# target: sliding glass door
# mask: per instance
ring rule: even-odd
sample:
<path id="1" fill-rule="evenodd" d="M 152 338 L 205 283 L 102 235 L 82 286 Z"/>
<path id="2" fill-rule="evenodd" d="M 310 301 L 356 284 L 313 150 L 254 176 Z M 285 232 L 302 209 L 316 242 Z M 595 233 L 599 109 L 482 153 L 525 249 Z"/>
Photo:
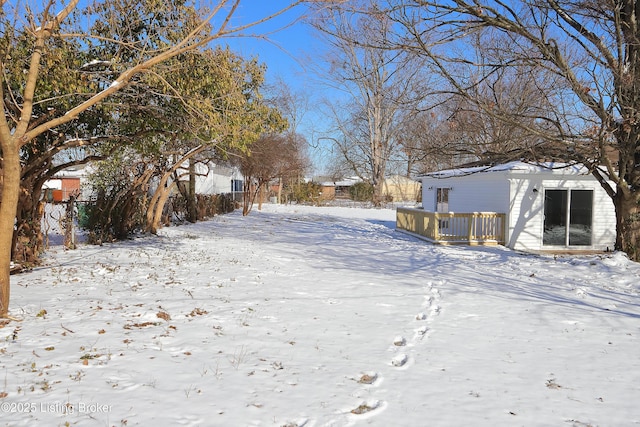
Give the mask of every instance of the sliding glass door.
<path id="1" fill-rule="evenodd" d="M 593 190 L 546 190 L 544 204 L 544 222 L 543 245 L 562 246 L 590 246 L 592 241 L 592 222 Z"/>

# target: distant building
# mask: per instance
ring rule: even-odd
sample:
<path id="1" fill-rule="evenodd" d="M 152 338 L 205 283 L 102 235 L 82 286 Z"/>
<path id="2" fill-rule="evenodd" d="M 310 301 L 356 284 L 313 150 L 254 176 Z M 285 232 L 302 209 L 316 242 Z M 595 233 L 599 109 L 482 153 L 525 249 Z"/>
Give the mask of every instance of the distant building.
<path id="1" fill-rule="evenodd" d="M 242 200 L 244 178 L 237 167 L 224 164 L 211 162 L 205 163 L 197 162 L 194 167 L 195 193 L 208 195 L 215 194 L 231 194 L 234 200 Z M 176 171 L 181 176 L 180 181 L 188 187 L 189 183 L 189 168 L 187 163 Z"/>
<path id="2" fill-rule="evenodd" d="M 340 180 L 336 180 L 326 177 L 318 177 L 313 180 L 320 183 L 322 195 L 321 197 L 323 200 L 344 199 L 351 199 L 350 188 L 356 183 L 361 182 L 361 179 L 357 177 L 344 178 Z"/>
<path id="3" fill-rule="evenodd" d="M 387 200 L 395 202 L 404 201 L 410 201 L 415 202 L 420 199 L 421 182 L 401 175 L 393 175 L 386 178 L 383 184 L 383 195 Z"/>
<path id="4" fill-rule="evenodd" d="M 83 165 L 66 169 L 55 174 L 53 178 L 47 180 L 43 186 L 44 200 L 51 202 L 58 202 L 67 201 L 72 195 L 82 199 L 88 196 L 88 187 L 86 184 L 86 179 L 88 175 L 87 166 Z"/>

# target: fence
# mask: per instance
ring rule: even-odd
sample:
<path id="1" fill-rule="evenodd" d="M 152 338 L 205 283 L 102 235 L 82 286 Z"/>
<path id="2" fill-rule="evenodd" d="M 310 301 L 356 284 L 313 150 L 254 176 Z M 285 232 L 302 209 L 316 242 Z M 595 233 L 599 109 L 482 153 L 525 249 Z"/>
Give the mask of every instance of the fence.
<path id="1" fill-rule="evenodd" d="M 77 243 L 77 215 L 76 200 L 72 198 L 68 200 L 59 202 L 48 202 L 45 204 L 44 213 L 42 218 L 41 229 L 44 239 L 45 247 L 63 245 L 68 248 L 74 248 Z"/>

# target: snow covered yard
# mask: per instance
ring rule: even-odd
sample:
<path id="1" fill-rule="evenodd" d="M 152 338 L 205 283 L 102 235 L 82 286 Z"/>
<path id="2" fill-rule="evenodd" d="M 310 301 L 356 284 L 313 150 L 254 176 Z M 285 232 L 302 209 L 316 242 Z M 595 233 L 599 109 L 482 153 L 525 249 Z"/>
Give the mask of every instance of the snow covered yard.
<path id="1" fill-rule="evenodd" d="M 245 218 L 236 213 L 199 224 L 163 229 L 161 235 L 98 247 L 84 246 L 75 251 L 51 250 L 44 267 L 13 277 L 12 314 L 25 319 L 0 328 L 0 424 L 9 426 L 58 425 L 97 426 L 172 425 L 251 426 L 344 426 L 348 425 L 407 426 L 619 426 L 640 425 L 640 267 L 619 254 L 577 257 L 531 256 L 499 248 L 438 247 L 395 231 L 393 210 L 267 206 Z"/>

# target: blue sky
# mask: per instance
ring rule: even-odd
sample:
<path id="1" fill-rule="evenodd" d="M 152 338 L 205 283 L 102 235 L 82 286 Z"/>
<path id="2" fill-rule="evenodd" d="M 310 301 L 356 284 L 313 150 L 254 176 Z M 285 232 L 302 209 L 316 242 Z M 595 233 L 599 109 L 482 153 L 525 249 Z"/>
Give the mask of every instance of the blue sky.
<path id="1" fill-rule="evenodd" d="M 229 44 L 233 50 L 248 58 L 257 56 L 261 62 L 267 65 L 267 73 L 269 78 L 282 77 L 292 86 L 298 87 L 304 86 L 306 70 L 304 65 L 305 59 L 319 42 L 313 35 L 312 30 L 305 23 L 300 21 L 300 17 L 305 13 L 306 9 L 300 6 L 267 22 L 254 27 L 246 31 L 247 37 L 235 37 L 225 38 L 223 42 Z M 286 7 L 289 1 L 275 0 L 244 0 L 239 7 L 234 16 L 236 23 L 246 24 L 260 19 Z M 265 40 L 257 37 L 250 37 L 250 35 L 256 35 L 269 39 Z"/>
<path id="2" fill-rule="evenodd" d="M 314 34 L 314 30 L 299 19 L 306 11 L 305 7 L 298 7 L 274 19 L 254 27 L 246 32 L 248 37 L 230 37 L 219 41 L 227 44 L 236 52 L 247 58 L 256 57 L 267 66 L 267 84 L 274 84 L 281 77 L 294 92 L 304 92 L 310 99 L 310 108 L 306 113 L 298 129 L 309 141 L 309 153 L 315 166 L 314 175 L 323 173 L 327 162 L 330 158 L 328 142 L 317 137 L 327 129 L 327 119 L 319 110 L 320 99 L 328 93 L 327 87 L 320 84 L 308 65 L 309 58 L 323 50 L 321 40 Z M 244 24 L 258 20 L 286 7 L 291 2 L 284 0 L 243 0 L 234 16 L 236 24 Z M 256 34 L 261 37 L 249 37 Z"/>

